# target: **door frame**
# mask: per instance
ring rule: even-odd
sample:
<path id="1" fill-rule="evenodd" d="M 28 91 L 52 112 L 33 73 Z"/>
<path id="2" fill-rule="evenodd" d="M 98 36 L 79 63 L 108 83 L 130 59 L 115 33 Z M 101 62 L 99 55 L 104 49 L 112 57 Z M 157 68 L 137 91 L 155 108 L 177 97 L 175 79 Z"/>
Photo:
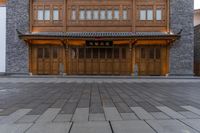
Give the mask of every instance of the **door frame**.
<path id="1" fill-rule="evenodd" d="M 64 59 L 62 59 L 66 56 L 63 56 L 65 51 L 64 47 L 60 45 L 33 45 L 29 46 L 29 72 L 33 74 L 34 75 L 59 75 L 60 73 L 60 64 L 63 64 L 63 70 L 64 68 L 63 72 L 65 72 L 66 71 L 64 61 Z M 46 71 L 46 74 L 44 68 L 42 73 L 39 73 L 38 70 L 38 49 L 41 48 L 43 49 L 43 52 L 45 48 L 48 48 L 49 50 L 49 69 L 50 69 L 48 73 Z M 54 65 L 53 67 L 55 60 L 55 58 L 53 58 L 53 48 L 56 48 L 57 50 L 57 72 L 53 72 L 53 69 Z M 44 51 L 43 53 L 43 61 L 44 59 Z M 43 65 L 45 65 L 44 61 L 43 64 Z M 46 66 L 44 66 L 42 66 L 44 67 Z"/>

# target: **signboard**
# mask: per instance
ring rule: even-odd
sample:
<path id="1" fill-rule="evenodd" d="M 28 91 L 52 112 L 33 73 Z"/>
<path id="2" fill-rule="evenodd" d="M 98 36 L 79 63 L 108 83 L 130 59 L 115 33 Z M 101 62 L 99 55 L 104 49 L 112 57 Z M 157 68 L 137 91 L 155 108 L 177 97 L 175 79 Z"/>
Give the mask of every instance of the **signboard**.
<path id="1" fill-rule="evenodd" d="M 113 46 L 113 42 L 111 41 L 86 41 L 86 46 Z"/>

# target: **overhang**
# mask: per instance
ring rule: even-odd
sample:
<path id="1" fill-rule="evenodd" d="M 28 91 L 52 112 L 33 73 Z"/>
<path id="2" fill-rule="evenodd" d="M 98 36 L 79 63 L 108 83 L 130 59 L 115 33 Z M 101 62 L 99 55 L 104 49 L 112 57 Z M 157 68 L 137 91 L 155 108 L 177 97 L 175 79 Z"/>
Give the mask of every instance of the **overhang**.
<path id="1" fill-rule="evenodd" d="M 32 33 L 28 33 L 22 34 L 22 33 L 18 31 L 19 38 L 30 43 L 31 44 L 36 44 L 40 42 L 42 42 L 46 44 L 51 43 L 48 41 L 55 42 L 60 42 L 69 44 L 73 45 L 84 44 L 84 41 L 89 40 L 99 41 L 104 40 L 111 40 L 115 42 L 114 44 L 127 44 L 131 43 L 136 45 L 143 44 L 170 44 L 181 36 L 180 33 L 176 34 L 169 33 L 163 32 L 44 32 Z"/>

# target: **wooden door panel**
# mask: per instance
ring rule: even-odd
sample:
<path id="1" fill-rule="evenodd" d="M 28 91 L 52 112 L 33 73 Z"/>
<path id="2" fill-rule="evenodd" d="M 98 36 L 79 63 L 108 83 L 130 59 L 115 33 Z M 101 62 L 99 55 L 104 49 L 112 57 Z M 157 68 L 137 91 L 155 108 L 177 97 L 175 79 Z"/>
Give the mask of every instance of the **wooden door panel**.
<path id="1" fill-rule="evenodd" d="M 149 61 L 149 63 L 147 63 L 148 68 L 146 74 L 150 75 L 151 76 L 155 75 L 154 68 L 155 70 L 155 66 L 153 61 Z"/>
<path id="2" fill-rule="evenodd" d="M 84 74 L 85 72 L 85 65 L 84 60 L 79 60 L 78 65 L 78 74 Z"/>
<path id="3" fill-rule="evenodd" d="M 85 63 L 86 69 L 85 67 L 86 71 L 86 75 L 87 74 L 91 75 L 92 73 L 92 60 L 90 59 L 86 59 L 86 65 Z"/>
<path id="4" fill-rule="evenodd" d="M 142 75 L 146 75 L 147 72 L 146 65 L 147 67 L 146 62 L 140 62 L 140 65 L 138 66 L 139 68 L 139 74 Z"/>
<path id="5" fill-rule="evenodd" d="M 100 74 L 106 74 L 106 64 L 107 64 L 105 60 L 103 59 L 101 59 L 100 62 Z"/>
<path id="6" fill-rule="evenodd" d="M 93 60 L 92 67 L 93 74 L 96 74 L 94 75 L 99 74 L 99 64 L 98 60 Z"/>
<path id="7" fill-rule="evenodd" d="M 58 47 L 52 47 L 52 52 L 51 50 L 52 54 L 51 52 L 52 56 L 52 60 L 51 64 L 52 62 L 51 66 L 52 70 L 52 74 L 56 75 L 59 74 L 60 65 L 61 63 L 60 64 L 60 60 L 62 57 L 62 52 L 60 48 Z"/>
<path id="8" fill-rule="evenodd" d="M 125 50 L 125 56 L 121 57 L 122 56 L 119 51 L 121 50 L 121 47 L 116 47 L 115 49 L 111 47 L 105 48 L 107 47 L 92 47 L 86 46 L 88 47 L 78 47 L 70 48 L 69 51 L 73 51 L 70 55 L 71 56 L 70 59 L 69 64 L 70 62 L 70 72 L 74 74 L 88 74 L 99 75 L 99 74 L 103 75 L 105 74 L 110 75 L 115 74 L 113 75 L 126 74 L 130 74 L 131 64 L 130 60 L 128 57 L 130 56 L 128 52 L 128 47 L 124 48 Z M 83 49 L 85 53 L 83 54 L 85 55 L 81 56 L 83 52 L 80 52 L 79 50 L 82 49 Z M 118 52 L 118 54 L 114 54 L 114 53 L 117 48 Z M 77 54 L 77 56 L 74 51 L 77 51 L 79 52 Z M 78 50 L 74 50 L 74 49 L 78 49 Z M 123 65 L 122 63 L 123 61 Z"/>
<path id="9" fill-rule="evenodd" d="M 50 61 L 51 60 L 45 60 L 44 63 L 44 74 L 47 75 L 51 74 L 50 68 L 51 70 Z"/>
<path id="10" fill-rule="evenodd" d="M 120 71 L 120 61 L 114 61 L 113 66 L 113 74 L 117 74 L 117 75 L 121 73 L 119 73 Z"/>
<path id="11" fill-rule="evenodd" d="M 85 57 L 85 61 L 86 59 L 85 64 L 85 70 L 86 74 L 91 75 L 92 73 L 92 48 L 86 48 Z"/>
<path id="12" fill-rule="evenodd" d="M 159 62 L 155 62 L 155 70 L 154 68 L 155 75 L 160 75 L 161 73 L 161 65 L 160 60 Z"/>
<path id="13" fill-rule="evenodd" d="M 112 60 L 107 60 L 107 64 L 106 62 L 107 65 L 106 70 L 106 74 L 110 74 L 109 75 L 113 74 L 113 64 Z"/>
<path id="14" fill-rule="evenodd" d="M 42 48 L 37 48 L 37 73 L 40 74 L 44 74 L 44 58 L 43 60 L 44 53 L 44 49 Z"/>
<path id="15" fill-rule="evenodd" d="M 45 73 L 44 72 L 43 73 L 44 69 L 43 59 L 38 59 L 38 66 L 37 70 L 38 72 L 36 73 L 41 74 Z"/>
<path id="16" fill-rule="evenodd" d="M 152 76 L 157 75 L 161 75 L 161 57 L 160 59 L 161 54 L 161 50 L 160 46 L 145 46 L 141 47 L 137 47 L 136 50 L 136 61 L 138 65 L 139 69 L 139 75 L 150 75 Z"/>
<path id="17" fill-rule="evenodd" d="M 32 54 L 34 55 L 31 55 L 32 67 L 31 66 L 33 74 L 46 75 L 55 75 L 59 74 L 59 65 L 63 63 L 63 51 L 62 53 L 63 48 L 62 47 L 52 46 L 32 46 Z"/>

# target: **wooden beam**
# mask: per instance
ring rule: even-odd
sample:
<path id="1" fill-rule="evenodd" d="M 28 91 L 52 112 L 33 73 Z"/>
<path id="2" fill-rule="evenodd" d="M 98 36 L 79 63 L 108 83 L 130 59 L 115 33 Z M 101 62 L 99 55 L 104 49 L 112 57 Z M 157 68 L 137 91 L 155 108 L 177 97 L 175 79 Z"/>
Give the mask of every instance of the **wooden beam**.
<path id="1" fill-rule="evenodd" d="M 136 44 L 134 45 L 167 45 L 168 44 L 166 40 L 137 40 Z"/>
<path id="2" fill-rule="evenodd" d="M 82 46 L 86 44 L 86 41 L 84 40 L 68 40 L 68 45 Z"/>
<path id="3" fill-rule="evenodd" d="M 33 40 L 32 39 L 31 44 L 38 45 L 62 45 L 62 42 L 59 40 Z"/>

